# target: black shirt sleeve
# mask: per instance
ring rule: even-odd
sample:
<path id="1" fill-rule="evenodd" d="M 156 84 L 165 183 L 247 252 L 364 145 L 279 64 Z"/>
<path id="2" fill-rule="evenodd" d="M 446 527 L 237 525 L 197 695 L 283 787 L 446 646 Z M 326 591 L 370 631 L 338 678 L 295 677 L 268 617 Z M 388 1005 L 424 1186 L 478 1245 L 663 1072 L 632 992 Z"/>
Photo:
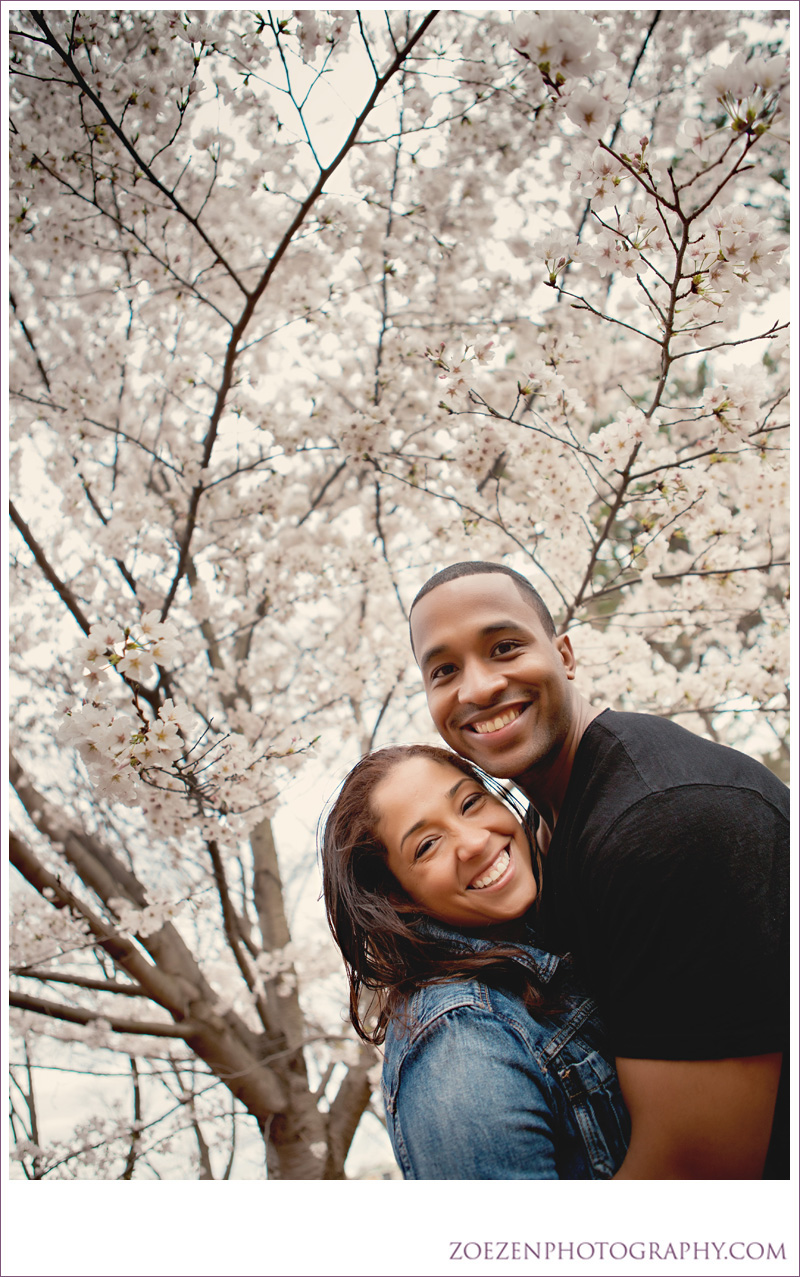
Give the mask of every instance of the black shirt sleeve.
<path id="1" fill-rule="evenodd" d="M 647 794 L 619 817 L 583 868 L 575 947 L 577 961 L 600 1003 L 617 1056 L 660 1059 L 709 1059 L 761 1054 L 785 1049 L 788 1002 L 788 910 L 787 891 L 788 826 L 785 815 L 760 794 L 741 788 L 706 784 Z"/>

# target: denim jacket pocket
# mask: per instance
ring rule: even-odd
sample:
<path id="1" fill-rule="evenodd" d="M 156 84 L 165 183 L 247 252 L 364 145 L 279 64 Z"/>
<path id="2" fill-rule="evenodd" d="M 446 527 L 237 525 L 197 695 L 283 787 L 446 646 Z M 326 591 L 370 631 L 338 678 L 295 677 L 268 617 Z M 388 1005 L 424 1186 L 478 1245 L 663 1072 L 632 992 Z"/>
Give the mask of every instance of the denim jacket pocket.
<path id="1" fill-rule="evenodd" d="M 595 1177 L 609 1178 L 615 1173 L 624 1157 L 630 1137 L 630 1124 L 620 1096 L 616 1073 L 612 1065 L 595 1050 L 578 1060 L 558 1060 L 556 1072 L 569 1105 L 569 1111 L 578 1129 Z"/>

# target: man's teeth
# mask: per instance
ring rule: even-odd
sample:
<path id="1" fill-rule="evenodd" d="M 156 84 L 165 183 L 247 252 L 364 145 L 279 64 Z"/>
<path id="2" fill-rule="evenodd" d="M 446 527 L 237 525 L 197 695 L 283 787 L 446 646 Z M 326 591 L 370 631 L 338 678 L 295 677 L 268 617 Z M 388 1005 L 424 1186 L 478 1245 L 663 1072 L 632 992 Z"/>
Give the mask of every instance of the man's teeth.
<path id="1" fill-rule="evenodd" d="M 508 850 L 504 850 L 500 855 L 488 872 L 470 885 L 470 889 L 478 889 L 487 887 L 491 885 L 501 877 L 508 867 L 510 860 L 510 854 Z"/>
<path id="2" fill-rule="evenodd" d="M 512 709 L 497 717 L 488 721 L 472 724 L 472 729 L 479 734 L 483 734 L 496 731 L 512 722 L 519 717 L 522 711 L 518 709 Z"/>

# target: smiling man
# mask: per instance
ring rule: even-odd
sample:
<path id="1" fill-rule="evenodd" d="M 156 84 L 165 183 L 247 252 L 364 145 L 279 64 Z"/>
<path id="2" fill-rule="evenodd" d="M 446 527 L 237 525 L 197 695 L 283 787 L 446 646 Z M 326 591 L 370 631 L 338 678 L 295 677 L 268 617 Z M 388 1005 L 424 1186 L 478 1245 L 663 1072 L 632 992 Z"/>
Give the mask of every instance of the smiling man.
<path id="1" fill-rule="evenodd" d="M 595 709 L 575 689 L 576 659 L 569 636 L 557 634 L 544 602 L 525 578 L 500 564 L 471 562 L 452 565 L 429 580 L 412 604 L 410 631 L 432 718 L 445 743 L 491 775 L 515 780 L 538 813 L 537 838 L 546 863 L 538 930 L 540 943 L 557 952 L 572 952 L 606 1019 L 615 1049 L 619 1078 L 632 1121 L 631 1145 L 617 1178 L 785 1178 L 788 1172 L 788 790 L 766 768 L 737 751 L 711 743 L 659 717 Z"/>

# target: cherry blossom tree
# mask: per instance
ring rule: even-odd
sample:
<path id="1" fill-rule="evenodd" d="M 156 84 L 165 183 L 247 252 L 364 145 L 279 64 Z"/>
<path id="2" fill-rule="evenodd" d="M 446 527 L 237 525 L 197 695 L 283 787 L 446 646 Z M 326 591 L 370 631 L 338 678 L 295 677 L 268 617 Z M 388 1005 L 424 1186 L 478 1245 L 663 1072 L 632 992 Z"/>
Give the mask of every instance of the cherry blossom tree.
<path id="1" fill-rule="evenodd" d="M 787 14 L 774 10 L 506 11 L 19 11 L 10 13 L 11 161 L 12 808 L 10 843 L 18 890 L 11 938 L 15 1043 L 11 1115 L 18 1165 L 27 1177 L 169 1175 L 170 1146 L 203 1178 L 236 1174 L 237 1140 L 263 1138 L 270 1176 L 339 1179 L 361 1117 L 377 1126 L 376 1056 L 344 1030 L 344 985 L 319 915 L 292 917 L 298 880 L 308 883 L 309 840 L 275 835 L 304 775 L 326 778 L 328 795 L 360 753 L 387 740 L 431 735 L 404 625 L 411 598 L 432 570 L 462 558 L 501 559 L 527 573 L 575 641 L 587 693 L 595 702 L 659 713 L 786 768 L 788 551 L 787 131 Z M 48 1136 L 37 1101 L 47 1067 L 99 1072 L 108 1058 L 124 1092 L 68 1131 Z"/>

